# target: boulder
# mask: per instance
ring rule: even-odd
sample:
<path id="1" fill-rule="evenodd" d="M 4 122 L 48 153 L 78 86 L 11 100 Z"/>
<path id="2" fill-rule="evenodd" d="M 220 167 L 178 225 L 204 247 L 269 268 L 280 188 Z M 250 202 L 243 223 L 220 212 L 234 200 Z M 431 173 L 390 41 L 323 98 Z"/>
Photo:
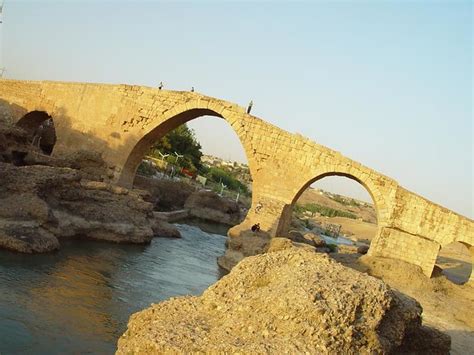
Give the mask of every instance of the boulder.
<path id="1" fill-rule="evenodd" d="M 186 201 L 184 207 L 189 210 L 190 215 L 204 220 L 233 226 L 241 222 L 241 218 L 239 205 L 235 202 L 221 197 L 214 192 L 202 190 L 192 193 Z"/>
<path id="2" fill-rule="evenodd" d="M 320 236 L 316 234 L 311 232 L 306 232 L 303 237 L 307 240 L 312 241 L 312 245 L 313 243 L 315 247 L 325 247 L 326 245 L 326 241 Z"/>
<path id="3" fill-rule="evenodd" d="M 181 234 L 179 230 L 173 225 L 163 220 L 162 220 L 155 218 L 155 219 L 152 224 L 152 229 L 155 237 L 174 238 L 181 238 Z"/>
<path id="4" fill-rule="evenodd" d="M 275 237 L 271 239 L 266 251 L 267 252 L 274 252 L 292 248 L 300 248 L 305 249 L 309 251 L 315 252 L 316 248 L 306 243 L 301 243 L 295 242 L 289 239 L 280 237 Z"/>
<path id="5" fill-rule="evenodd" d="M 271 239 L 270 235 L 268 233 L 261 231 L 257 232 L 247 231 L 239 232 L 239 235 L 233 237 L 229 237 L 226 242 L 226 251 L 224 255 L 218 258 L 217 262 L 219 266 L 228 271 L 229 271 L 243 259 L 246 257 L 259 254 L 266 252 L 270 243 Z"/>
<path id="6" fill-rule="evenodd" d="M 289 239 L 296 242 L 302 242 L 305 240 L 302 233 L 296 230 L 290 230 L 288 233 L 288 239 Z"/>
<path id="7" fill-rule="evenodd" d="M 357 253 L 358 247 L 354 245 L 339 244 L 338 246 L 337 244 L 337 249 L 338 253 L 343 253 L 348 254 Z"/>
<path id="8" fill-rule="evenodd" d="M 357 248 L 357 253 L 362 254 L 367 254 L 368 250 L 369 250 L 369 246 L 367 245 L 359 245 Z"/>
<path id="9" fill-rule="evenodd" d="M 332 251 L 329 247 L 325 246 L 326 247 L 318 247 L 316 248 L 316 252 L 325 253 L 331 253 Z"/>
<path id="10" fill-rule="evenodd" d="M 279 251 L 293 248 L 293 242 L 289 239 L 285 238 L 281 238 L 275 237 L 276 238 L 272 238 L 269 244 L 267 252 L 275 252 Z"/>
<path id="11" fill-rule="evenodd" d="M 0 220 L 0 248 L 26 253 L 39 253 L 50 252 L 59 249 L 59 241 L 53 234 L 42 228 L 36 222 L 10 221 Z"/>
<path id="12" fill-rule="evenodd" d="M 310 245 L 314 247 L 325 247 L 326 243 L 324 239 L 318 235 L 314 233 L 310 232 L 305 232 L 307 233 L 303 234 L 301 232 L 294 230 L 292 230 L 288 232 L 288 238 L 291 240 L 296 243 L 304 243 Z"/>
<path id="13" fill-rule="evenodd" d="M 149 191 L 150 195 L 149 202 L 153 203 L 155 211 L 172 211 L 184 209 L 185 202 L 196 189 L 188 183 L 165 179 L 148 178 L 143 176 L 137 175 L 134 181 L 134 186 L 143 190 Z"/>
<path id="14" fill-rule="evenodd" d="M 426 353 L 448 354 L 450 345 L 449 338 L 434 330 L 427 331 L 421 324 L 422 307 L 415 300 L 393 290 L 382 281 L 346 267 L 330 259 L 327 255 L 296 248 L 289 248 L 247 258 L 234 267 L 232 272 L 210 287 L 199 297 L 178 297 L 153 305 L 149 308 L 131 316 L 127 331 L 119 338 L 117 354 L 142 353 L 318 353 L 328 354 L 371 353 L 379 354 L 400 353 L 406 350 L 421 349 Z M 282 241 L 283 246 L 289 242 Z"/>

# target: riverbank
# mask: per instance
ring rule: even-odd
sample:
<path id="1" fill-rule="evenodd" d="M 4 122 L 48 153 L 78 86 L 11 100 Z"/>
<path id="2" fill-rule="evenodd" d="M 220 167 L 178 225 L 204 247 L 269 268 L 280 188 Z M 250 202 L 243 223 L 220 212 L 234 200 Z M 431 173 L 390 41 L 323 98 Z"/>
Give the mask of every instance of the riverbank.
<path id="1" fill-rule="evenodd" d="M 90 353 L 111 354 L 115 353 L 117 340 L 125 330 L 130 315 L 155 303 L 180 295 L 199 295 L 210 285 L 217 281 L 221 275 L 215 259 L 224 252 L 225 236 L 206 233 L 195 227 L 177 224 L 177 228 L 183 236 L 179 239 L 155 238 L 147 245 L 126 245 L 87 240 L 68 240 L 63 242 L 60 250 L 54 253 L 29 255 L 0 250 L 0 331 L 2 335 L 0 343 L 0 354 L 72 353 Z"/>

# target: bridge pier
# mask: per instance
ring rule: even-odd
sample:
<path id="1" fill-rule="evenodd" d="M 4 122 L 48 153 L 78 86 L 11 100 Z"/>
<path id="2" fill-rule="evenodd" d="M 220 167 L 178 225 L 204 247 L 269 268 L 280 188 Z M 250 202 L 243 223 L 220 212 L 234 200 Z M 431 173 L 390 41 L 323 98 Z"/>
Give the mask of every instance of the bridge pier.
<path id="1" fill-rule="evenodd" d="M 230 229 L 228 234 L 232 237 L 239 235 L 242 231 L 250 229 L 252 225 L 259 223 L 262 231 L 268 232 L 271 237 L 279 236 L 283 236 L 287 235 L 289 223 L 291 222 L 292 209 L 292 205 L 277 199 L 260 195 L 253 190 L 252 205 L 244 221 L 240 224 Z"/>
<path id="2" fill-rule="evenodd" d="M 377 235 L 372 242 L 369 250 L 368 255 L 378 257 L 382 257 L 401 260 L 420 267 L 425 275 L 429 277 L 431 276 L 440 248 L 440 244 L 434 241 L 425 238 L 388 227 L 380 227 Z"/>

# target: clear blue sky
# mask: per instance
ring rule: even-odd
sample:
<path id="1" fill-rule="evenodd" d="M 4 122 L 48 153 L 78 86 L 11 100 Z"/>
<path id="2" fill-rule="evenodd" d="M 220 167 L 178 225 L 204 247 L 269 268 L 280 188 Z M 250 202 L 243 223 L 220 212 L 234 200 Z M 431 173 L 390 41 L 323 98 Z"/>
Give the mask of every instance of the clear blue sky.
<path id="1" fill-rule="evenodd" d="M 138 84 L 154 86 L 162 79 L 168 88 L 180 90 L 193 86 L 200 92 L 245 105 L 252 98 L 254 102 L 254 114 L 291 132 L 298 132 L 398 180 L 403 186 L 447 207 L 472 218 L 474 207 L 473 184 L 472 50 L 472 5 L 470 1 L 426 1 L 266 2 L 130 2 L 18 1 L 6 0 L 4 11 L 2 62 L 9 78 L 39 80 L 44 79 Z M 227 142 L 234 136 L 226 125 L 209 125 L 210 119 L 202 119 L 194 124 L 207 152 L 239 160 L 243 160 L 241 147 Z M 211 143 L 214 137 L 222 143 L 215 148 Z"/>

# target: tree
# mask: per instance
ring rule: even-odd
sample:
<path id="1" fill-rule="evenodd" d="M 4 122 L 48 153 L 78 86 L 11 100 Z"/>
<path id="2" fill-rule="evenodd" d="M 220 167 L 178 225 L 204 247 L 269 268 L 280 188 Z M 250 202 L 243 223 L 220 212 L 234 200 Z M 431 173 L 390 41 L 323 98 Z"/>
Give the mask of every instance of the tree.
<path id="1" fill-rule="evenodd" d="M 220 183 L 220 182 L 227 186 L 231 190 L 237 191 L 239 190 L 244 193 L 248 195 L 248 190 L 247 186 L 242 183 L 228 172 L 223 169 L 215 167 L 211 167 L 207 175 L 208 178 L 215 182 Z"/>
<path id="2" fill-rule="evenodd" d="M 201 165 L 201 161 L 200 160 L 202 155 L 200 143 L 196 139 L 194 131 L 184 124 L 175 129 L 166 134 L 166 135 L 153 145 L 151 149 L 151 155 L 160 158 L 158 152 L 165 154 L 169 154 L 174 156 L 174 152 L 184 156 L 178 160 L 179 165 L 189 169 L 196 170 L 200 169 Z"/>

